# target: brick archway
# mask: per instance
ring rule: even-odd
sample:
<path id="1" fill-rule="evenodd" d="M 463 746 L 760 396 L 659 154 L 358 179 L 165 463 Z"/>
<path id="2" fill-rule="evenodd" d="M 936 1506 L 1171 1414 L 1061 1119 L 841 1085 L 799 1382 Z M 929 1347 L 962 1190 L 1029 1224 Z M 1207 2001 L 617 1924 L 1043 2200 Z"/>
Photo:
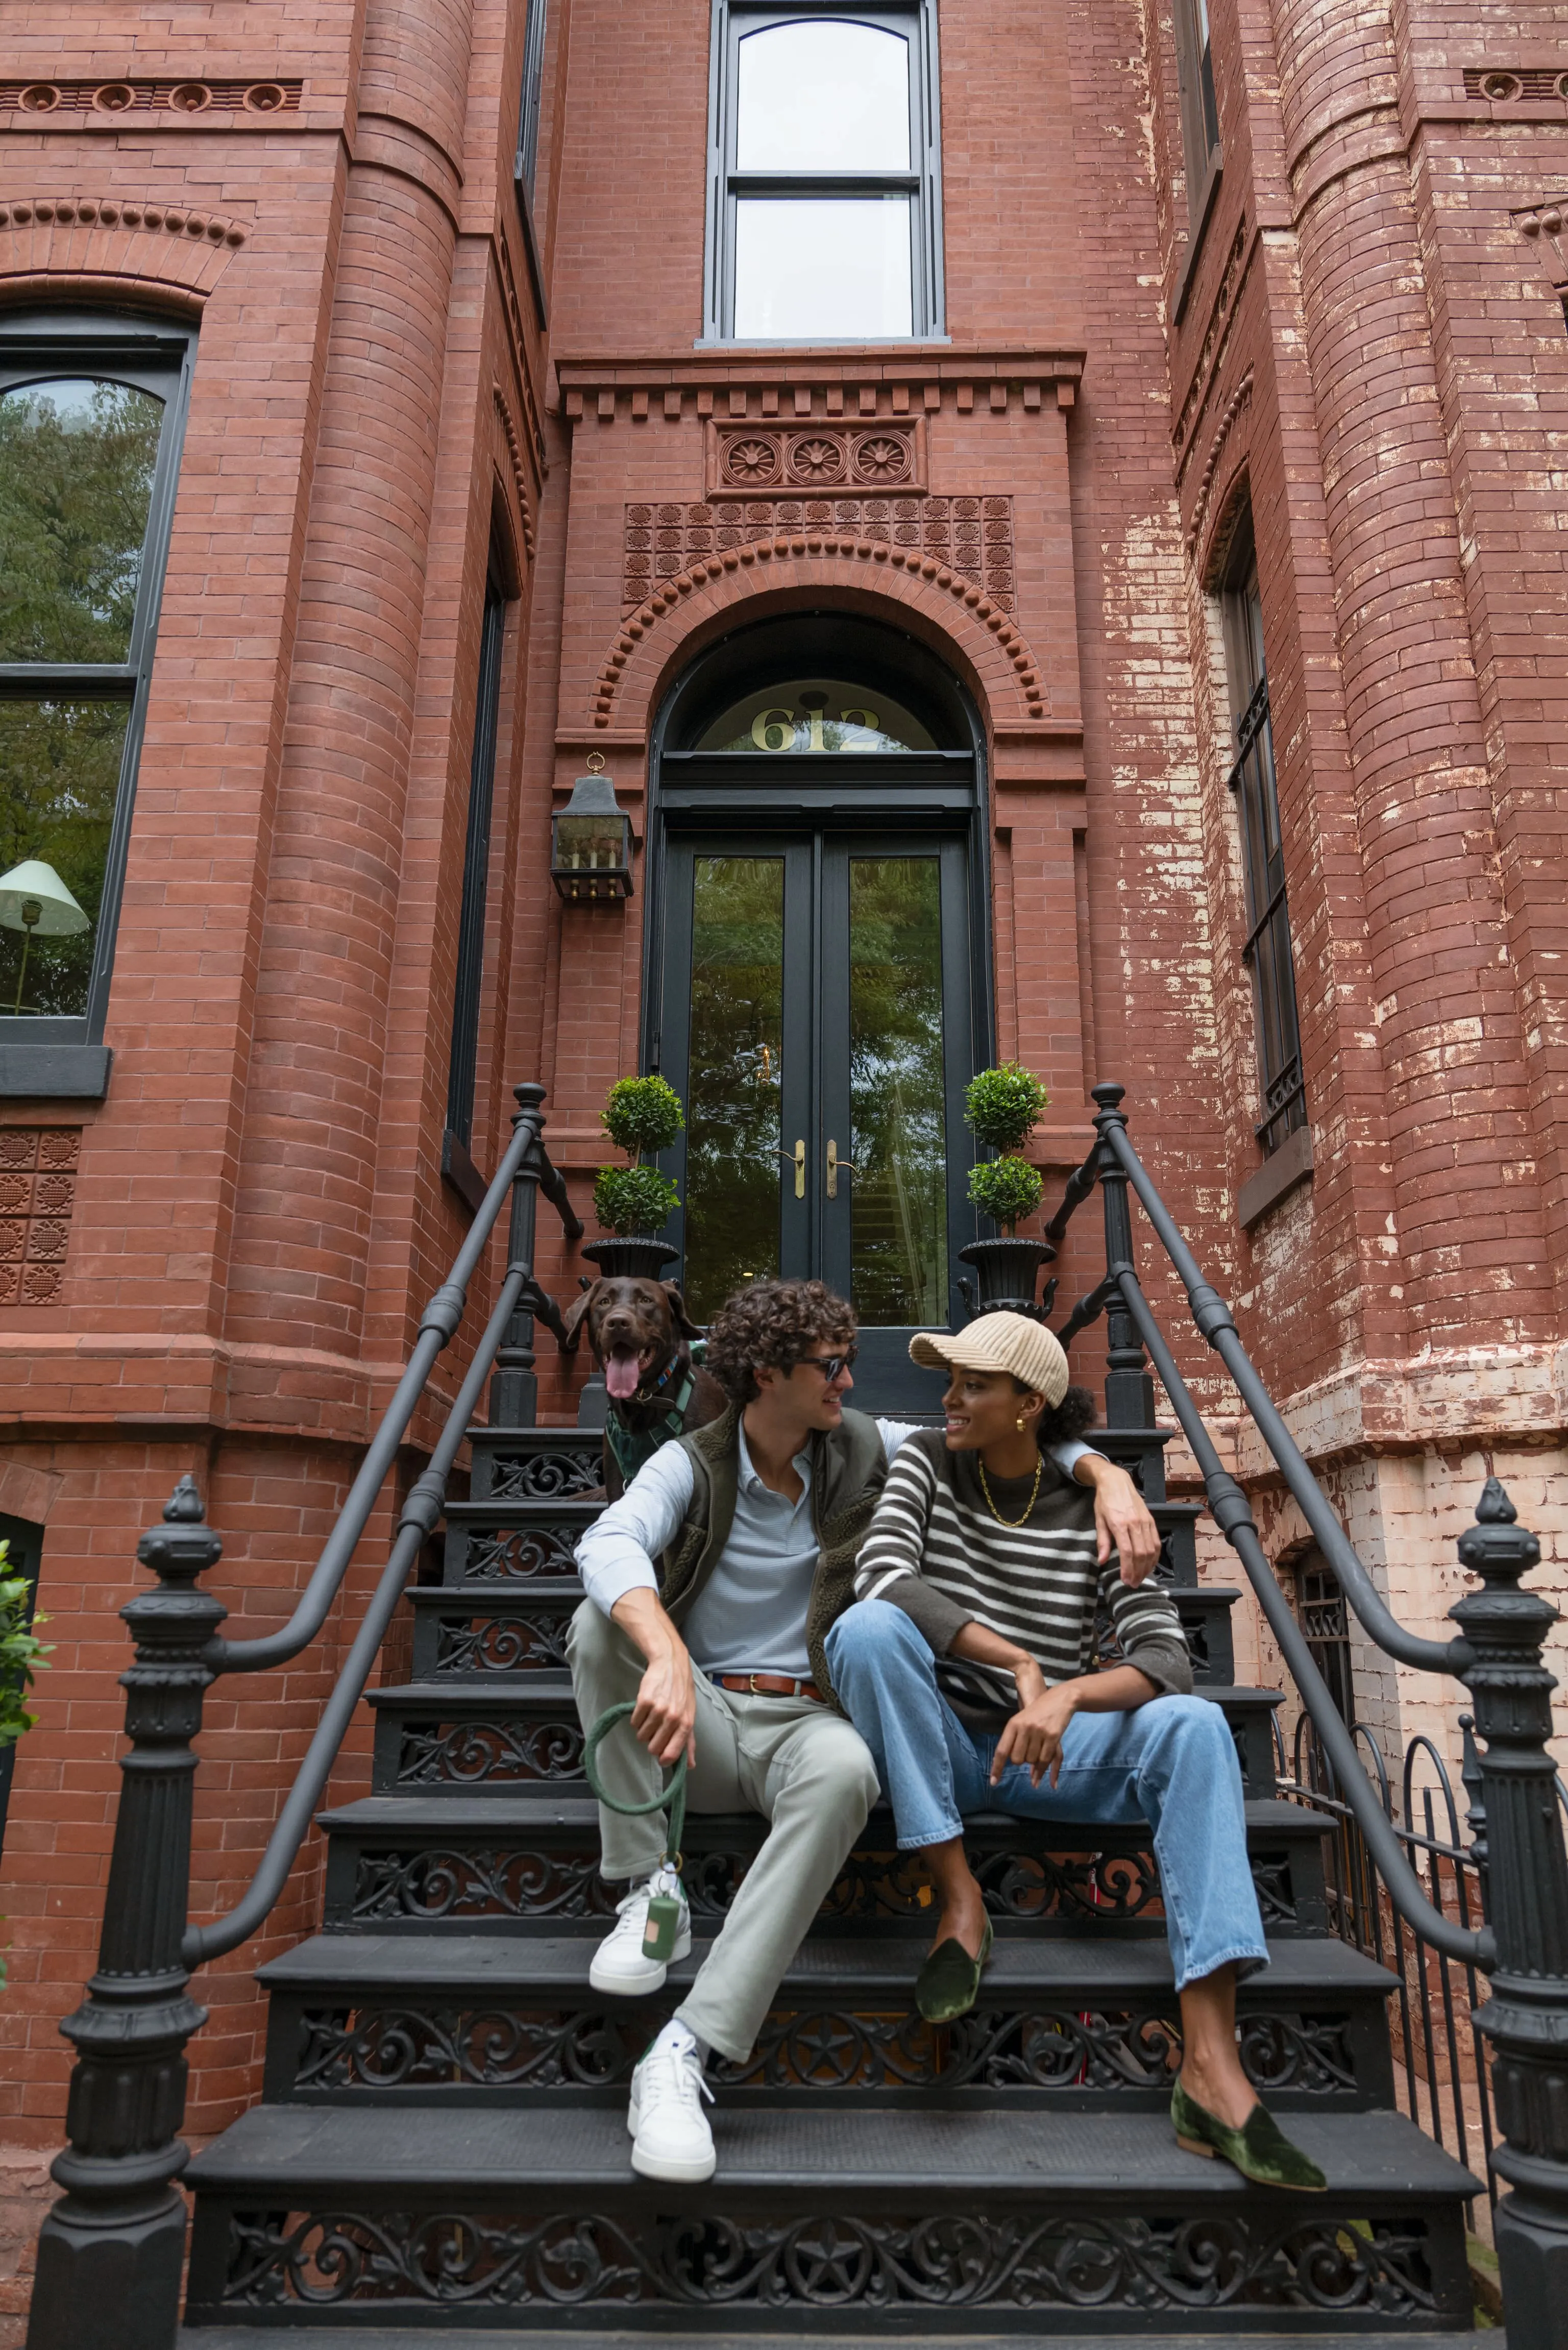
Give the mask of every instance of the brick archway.
<path id="1" fill-rule="evenodd" d="M 595 728 L 646 733 L 665 683 L 744 605 L 786 608 L 813 595 L 826 594 L 847 608 L 887 619 L 889 604 L 963 676 L 994 724 L 1028 724 L 1049 715 L 1049 702 L 1034 654 L 1015 621 L 964 577 L 914 549 L 814 533 L 728 548 L 666 582 L 624 621 L 595 680 L 589 702 Z"/>
<path id="2" fill-rule="evenodd" d="M 45 292 L 57 300 L 66 289 L 84 303 L 159 294 L 180 310 L 198 309 L 248 234 L 248 224 L 225 215 L 150 199 L 16 197 L 0 203 L 0 294 L 11 304 Z"/>

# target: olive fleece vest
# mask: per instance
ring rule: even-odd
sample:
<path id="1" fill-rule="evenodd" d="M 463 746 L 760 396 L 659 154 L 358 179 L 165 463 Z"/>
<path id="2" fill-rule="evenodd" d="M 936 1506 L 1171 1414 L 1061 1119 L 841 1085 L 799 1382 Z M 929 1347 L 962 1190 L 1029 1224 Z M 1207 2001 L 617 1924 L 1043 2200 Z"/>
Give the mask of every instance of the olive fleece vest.
<path id="1" fill-rule="evenodd" d="M 807 1614 L 806 1643 L 815 1685 L 836 1706 L 824 1647 L 832 1622 L 853 1602 L 855 1565 L 888 1469 L 882 1439 L 875 1419 L 846 1409 L 837 1429 L 810 1435 L 812 1523 L 820 1548 Z M 740 1409 L 732 1405 L 722 1418 L 678 1440 L 693 1464 L 693 1491 L 683 1525 L 658 1564 L 660 1600 L 678 1627 L 705 1586 L 730 1536 L 738 1492 Z"/>

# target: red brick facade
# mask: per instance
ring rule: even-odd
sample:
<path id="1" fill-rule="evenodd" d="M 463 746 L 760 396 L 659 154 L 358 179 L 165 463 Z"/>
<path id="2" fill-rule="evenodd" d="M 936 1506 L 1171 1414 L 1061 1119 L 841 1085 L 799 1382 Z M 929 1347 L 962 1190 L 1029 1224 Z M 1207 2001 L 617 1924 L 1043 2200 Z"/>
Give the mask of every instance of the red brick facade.
<path id="1" fill-rule="evenodd" d="M 1562 452 L 1568 413 L 1567 79 L 1552 11 L 1211 0 L 1222 165 L 1190 230 L 1171 23 L 1163 6 L 943 0 L 940 14 L 947 340 L 857 350 L 701 348 L 710 13 L 701 0 L 550 0 L 532 252 L 511 182 L 526 10 L 520 0 L 364 0 L 308 10 L 253 1 L 240 17 L 35 6 L 12 18 L 0 197 L 0 305 L 132 305 L 200 325 L 109 1021 L 114 1074 L 101 1105 L 0 1100 L 0 1160 L 38 1192 L 7 1205 L 0 1509 L 46 1525 L 41 1596 L 56 1652 L 16 1774 L 0 1888 L 10 1939 L 0 2136 L 21 2161 L 60 2138 L 66 2063 L 55 2028 L 90 1967 L 107 1863 L 136 1535 L 191 1469 L 227 1550 L 213 1586 L 249 1626 L 286 1613 L 465 1219 L 440 1169 L 481 619 L 493 536 L 508 591 L 473 1158 L 493 1162 L 518 1077 L 546 1083 L 552 1149 L 585 1200 L 605 1085 L 637 1064 L 645 899 L 563 908 L 546 882 L 550 813 L 597 748 L 641 838 L 651 716 L 693 656 L 738 620 L 823 607 L 898 621 L 968 687 L 987 733 L 997 1045 L 1044 1074 L 1054 1100 L 1035 1156 L 1058 1171 L 1083 1155 L 1087 1084 L 1120 1077 L 1144 1151 L 1402 1612 L 1435 1623 L 1454 1595 L 1453 1537 L 1490 1462 L 1552 1548 L 1565 1527 L 1568 941 L 1562 816 L 1568 691 Z M 1312 1144 L 1312 1175 L 1241 1229 L 1259 1102 L 1217 589 L 1245 504 L 1257 541 Z M 229 1902 L 252 1866 L 375 1565 L 371 1543 L 327 1639 L 288 1673 L 219 1690 L 203 1742 L 197 1909 Z M 197 1986 L 214 2020 L 192 2048 L 195 2128 L 219 2126 L 254 2092 L 261 2018 L 251 1970 L 311 1921 L 317 1853 L 265 1936 Z M 864 467 L 849 495 L 789 482 L 786 436 L 809 420 L 844 455 L 882 439 L 911 494 Z M 1304 1539 L 1197 1347 L 1188 1352 L 1285 1563 Z M 1368 1715 L 1388 1730 L 1447 1726 L 1436 1690 L 1366 1670 Z M 714 502 L 737 425 L 774 452 L 756 498 Z M 1088 1231 L 1059 1268 L 1069 1295 L 1094 1277 Z M 545 1413 L 575 1409 L 545 1343 Z M 343 1756 L 341 1792 L 363 1783 L 364 1741 Z"/>

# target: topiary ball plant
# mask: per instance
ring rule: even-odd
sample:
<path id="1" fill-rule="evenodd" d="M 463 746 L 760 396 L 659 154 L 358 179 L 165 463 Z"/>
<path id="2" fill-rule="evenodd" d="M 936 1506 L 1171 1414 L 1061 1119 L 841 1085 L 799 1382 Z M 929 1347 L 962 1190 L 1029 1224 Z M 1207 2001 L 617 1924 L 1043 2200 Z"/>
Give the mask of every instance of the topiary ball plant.
<path id="1" fill-rule="evenodd" d="M 639 1077 L 623 1077 L 611 1087 L 600 1120 L 611 1142 L 632 1155 L 654 1154 L 673 1145 L 684 1124 L 680 1098 L 662 1076 L 653 1075 Z"/>
<path id="2" fill-rule="evenodd" d="M 593 1198 L 595 1216 L 600 1227 L 620 1238 L 649 1237 L 657 1233 L 679 1201 L 675 1183 L 656 1168 L 639 1165 L 627 1168 L 607 1167 L 597 1170 Z"/>
<path id="3" fill-rule="evenodd" d="M 1041 1174 L 1023 1158 L 1011 1156 L 976 1165 L 970 1172 L 969 1197 L 977 1207 L 999 1224 L 1007 1236 L 1012 1238 L 1016 1223 L 1033 1213 L 1039 1204 L 1044 1187 Z"/>
<path id="4" fill-rule="evenodd" d="M 1018 1153 L 1033 1129 L 1050 1099 L 1042 1080 L 1017 1063 L 1008 1063 L 981 1071 L 970 1081 L 965 1097 L 965 1118 L 981 1142 L 1002 1153 Z"/>

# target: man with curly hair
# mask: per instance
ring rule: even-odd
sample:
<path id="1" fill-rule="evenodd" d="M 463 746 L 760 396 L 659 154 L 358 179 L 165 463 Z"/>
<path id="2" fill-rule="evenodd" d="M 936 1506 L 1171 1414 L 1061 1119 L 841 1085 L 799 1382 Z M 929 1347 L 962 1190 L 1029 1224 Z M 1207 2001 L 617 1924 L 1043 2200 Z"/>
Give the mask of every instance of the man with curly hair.
<path id="1" fill-rule="evenodd" d="M 691 1989 L 635 2070 L 628 2115 L 633 2168 L 654 2179 L 693 2183 L 712 2176 L 716 2156 L 703 2107 L 707 2051 L 743 2062 L 795 1950 L 864 1826 L 879 1785 L 871 1754 L 836 1699 L 825 1646 L 830 1627 L 854 1601 L 856 1564 L 890 1462 L 913 1429 L 844 1409 L 856 1352 L 852 1308 L 819 1281 L 764 1280 L 734 1295 L 711 1324 L 705 1364 L 731 1400 L 724 1417 L 663 1447 L 583 1536 L 576 1554 L 587 1596 L 574 1617 L 567 1642 L 576 1700 L 585 1728 L 619 1701 L 636 1705 L 599 1749 L 605 1789 L 623 1804 L 650 1803 L 668 1766 L 687 1756 L 689 1811 L 761 1814 L 770 1827 Z M 599 1991 L 645 1996 L 662 1988 L 667 1968 L 642 1950 L 650 1900 L 664 1894 L 680 1904 L 674 1957 L 690 1955 L 691 1922 L 679 1878 L 662 1866 L 663 1818 L 600 1809 L 602 1874 L 629 1883 L 612 1930 L 593 1959 L 589 1979 Z M 1094 1414 L 1088 1396 L 1072 1389 L 1041 1436 L 1065 1474 L 1093 1488 L 1101 1559 L 1117 1549 L 1128 1581 L 1142 1580 L 1158 1558 L 1158 1535 L 1129 1477 L 1077 1440 Z"/>

